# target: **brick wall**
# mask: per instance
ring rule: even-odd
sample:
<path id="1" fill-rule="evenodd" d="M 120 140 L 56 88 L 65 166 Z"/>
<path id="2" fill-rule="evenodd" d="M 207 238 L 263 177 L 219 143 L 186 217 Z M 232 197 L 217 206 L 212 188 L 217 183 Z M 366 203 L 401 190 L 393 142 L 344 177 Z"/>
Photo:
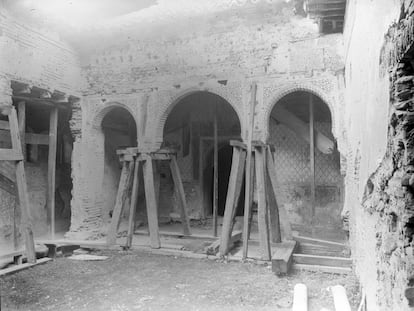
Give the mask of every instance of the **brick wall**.
<path id="1" fill-rule="evenodd" d="M 0 104 L 11 103 L 11 96 L 12 92 L 10 84 L 11 80 L 27 83 L 34 86 L 52 91 L 56 90 L 71 95 L 80 96 L 80 67 L 76 54 L 73 49 L 50 30 L 40 29 L 26 23 L 11 15 L 4 9 L 0 7 L 0 79 L 3 86 L 0 89 Z M 26 165 L 26 171 L 34 232 L 38 236 L 47 232 L 45 203 L 46 199 L 46 176 L 47 166 L 42 163 Z M 7 251 L 22 245 L 22 235 L 18 232 L 14 238 L 13 233 L 14 221 L 19 228 L 20 217 L 18 209 L 16 209 L 15 198 L 8 193 L 0 189 L 0 212 L 1 216 L 0 227 L 0 244 L 1 251 Z M 14 239 L 18 240 L 16 246 L 15 243 Z"/>

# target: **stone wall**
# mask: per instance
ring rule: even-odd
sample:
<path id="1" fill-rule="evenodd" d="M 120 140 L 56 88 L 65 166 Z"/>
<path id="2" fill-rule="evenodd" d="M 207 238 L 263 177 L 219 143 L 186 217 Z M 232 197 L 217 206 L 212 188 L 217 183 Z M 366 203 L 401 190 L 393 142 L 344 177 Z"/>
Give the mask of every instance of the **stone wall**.
<path id="1" fill-rule="evenodd" d="M 406 289 L 413 284 L 412 213 L 412 195 L 409 182 L 412 153 L 410 136 L 413 89 L 412 83 L 414 70 L 409 61 L 403 59 L 413 42 L 413 1 L 394 1 L 384 0 L 372 2 L 349 1 L 348 12 L 345 32 L 345 47 L 347 51 L 345 68 L 346 84 L 345 98 L 346 102 L 345 118 L 347 143 L 348 147 L 345 206 L 350 210 L 350 239 L 356 272 L 360 278 L 362 289 L 366 294 L 368 310 L 409 310 L 412 302 L 406 298 Z"/>

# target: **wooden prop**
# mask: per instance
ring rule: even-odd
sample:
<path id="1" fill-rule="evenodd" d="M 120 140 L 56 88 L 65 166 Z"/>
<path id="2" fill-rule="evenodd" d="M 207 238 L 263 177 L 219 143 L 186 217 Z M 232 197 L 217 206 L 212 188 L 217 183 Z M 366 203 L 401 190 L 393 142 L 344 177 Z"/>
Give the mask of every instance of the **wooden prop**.
<path id="1" fill-rule="evenodd" d="M 130 248 L 132 244 L 132 239 L 134 231 L 137 200 L 138 196 L 140 167 L 143 162 L 142 167 L 148 219 L 150 242 L 152 248 L 161 248 L 158 220 L 158 191 L 156 191 L 154 172 L 154 161 L 169 161 L 171 173 L 174 183 L 175 189 L 180 205 L 180 211 L 183 228 L 183 232 L 185 236 L 191 235 L 189 219 L 187 212 L 187 208 L 185 194 L 176 158 L 176 152 L 169 149 L 161 149 L 155 152 L 151 152 L 132 147 L 116 151 L 123 165 L 118 191 L 116 203 L 114 208 L 110 226 L 108 233 L 107 240 L 107 245 L 114 245 L 116 242 L 117 233 L 123 209 L 128 196 L 131 195 L 127 238 L 125 247 Z"/>
<path id="2" fill-rule="evenodd" d="M 245 175 L 245 200 L 244 215 L 243 238 L 243 259 L 247 258 L 248 249 L 249 229 L 250 228 L 249 223 L 251 210 L 252 200 L 252 185 L 251 170 L 247 168 Z M 254 117 L 256 102 L 257 83 L 253 83 L 251 90 L 250 110 L 249 121 L 250 127 L 248 131 L 247 146 L 247 152 L 246 167 L 249 168 L 251 167 L 252 150 L 252 141 L 254 125 Z"/>
<path id="3" fill-rule="evenodd" d="M 12 149 L 0 149 L 0 161 L 13 161 L 15 164 L 15 168 L 17 191 L 19 205 L 21 212 L 21 225 L 23 229 L 27 259 L 29 263 L 36 263 L 36 256 L 32 229 L 31 225 L 29 203 L 27 187 L 24 165 L 24 158 L 22 150 L 22 146 L 19 133 L 19 128 L 17 116 L 15 108 L 12 106 L 0 106 L 0 112 L 4 115 L 8 115 L 10 133 L 11 137 Z"/>

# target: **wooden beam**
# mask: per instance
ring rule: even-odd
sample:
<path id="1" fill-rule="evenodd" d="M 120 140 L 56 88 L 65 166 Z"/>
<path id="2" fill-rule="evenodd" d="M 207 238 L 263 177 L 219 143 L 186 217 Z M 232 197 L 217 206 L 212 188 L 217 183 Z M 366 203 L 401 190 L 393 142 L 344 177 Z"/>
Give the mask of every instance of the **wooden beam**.
<path id="1" fill-rule="evenodd" d="M 214 152 L 213 159 L 214 157 L 213 164 L 213 237 L 217 237 L 218 208 L 218 140 L 217 117 L 217 103 L 215 103 L 216 109 L 215 109 L 213 126 L 214 130 L 214 141 L 213 154 Z"/>
<path id="2" fill-rule="evenodd" d="M 269 211 L 269 223 L 271 235 L 271 240 L 273 243 L 277 243 L 281 242 L 281 235 L 279 213 L 279 209 L 277 199 L 277 190 L 273 186 L 271 180 L 268 166 L 274 164 L 271 152 L 269 146 L 265 147 L 266 157 L 266 161 L 267 159 L 266 165 L 267 169 L 265 173 L 266 177 L 265 176 L 266 184 L 265 182 L 267 198 L 267 203 Z"/>
<path id="3" fill-rule="evenodd" d="M 174 155 L 171 159 L 170 163 L 170 167 L 174 184 L 174 186 L 177 196 L 179 202 L 180 208 L 181 221 L 183 226 L 183 231 L 184 235 L 191 235 L 189 218 L 187 214 L 187 207 L 185 194 L 183 185 L 178 166 L 177 161 L 175 156 Z"/>
<path id="4" fill-rule="evenodd" d="M 144 180 L 145 193 L 146 199 L 146 203 L 148 222 L 151 248 L 159 248 L 161 247 L 159 235 L 158 218 L 158 211 L 157 200 L 155 195 L 154 180 L 153 165 L 151 157 L 147 157 L 146 161 L 145 161 L 143 166 Z"/>
<path id="5" fill-rule="evenodd" d="M 49 135 L 32 133 L 25 133 L 25 139 L 26 145 L 48 145 L 49 143 Z M 0 128 L 0 142 L 5 143 L 11 143 L 11 139 L 10 132 L 9 130 L 1 130 Z"/>
<path id="6" fill-rule="evenodd" d="M 311 177 L 310 175 L 311 196 L 310 201 L 311 199 L 312 219 L 312 225 L 314 221 L 315 211 L 315 187 L 316 189 L 315 182 L 315 146 L 314 123 L 314 110 L 313 95 L 309 93 L 309 115 L 310 119 L 309 124 L 309 130 L 310 152 L 310 163 Z"/>
<path id="7" fill-rule="evenodd" d="M 122 213 L 129 190 L 130 181 L 133 174 L 134 168 L 134 161 L 129 162 L 125 161 L 122 163 L 122 167 L 120 179 L 116 199 L 114 209 L 113 209 L 111 222 L 108 230 L 107 237 L 107 245 L 115 245 L 116 243 L 117 233 L 119 226 Z"/>
<path id="8" fill-rule="evenodd" d="M 235 214 L 240 195 L 243 179 L 244 168 L 245 166 L 246 152 L 238 147 L 234 147 L 233 150 L 232 160 L 232 164 L 228 184 L 228 188 L 225 207 L 220 243 L 220 255 L 223 256 L 227 255 L 229 248 L 230 244 L 230 240 L 233 227 L 233 221 Z"/>
<path id="9" fill-rule="evenodd" d="M 50 111 L 49 134 L 49 140 L 48 163 L 48 180 L 47 203 L 48 209 L 50 217 L 50 231 L 52 239 L 54 239 L 55 231 L 55 207 L 56 169 L 56 163 L 57 141 L 57 136 L 58 114 L 58 108 L 54 108 Z"/>
<path id="10" fill-rule="evenodd" d="M 132 190 L 130 206 L 130 211 L 128 223 L 128 230 L 126 244 L 126 248 L 130 248 L 132 244 L 132 240 L 134 232 L 135 226 L 136 208 L 139 190 L 139 174 L 140 162 L 136 159 L 135 163 L 133 179 Z"/>
<path id="11" fill-rule="evenodd" d="M 31 223 L 27 185 L 23 159 L 19 134 L 19 130 L 16 110 L 12 107 L 9 114 L 10 131 L 11 133 L 13 151 L 20 153 L 21 159 L 17 161 L 16 166 L 16 179 L 19 202 L 21 213 L 21 226 L 22 226 L 25 238 L 25 243 L 27 255 L 27 259 L 30 264 L 36 262 L 36 257 L 33 234 Z"/>
<path id="12" fill-rule="evenodd" d="M 275 274 L 280 275 L 289 273 L 293 263 L 293 254 L 295 250 L 296 246 L 296 241 L 285 241 L 287 242 L 275 243 L 275 251 L 272 255 L 272 270 Z"/>
<path id="13" fill-rule="evenodd" d="M 16 152 L 16 150 L 12 149 L 6 149 L 0 148 L 0 161 L 18 161 L 23 160 L 23 155 L 20 153 Z"/>
<path id="14" fill-rule="evenodd" d="M 276 105 L 273 111 L 272 117 L 299 135 L 303 139 L 308 142 L 310 142 L 309 125 L 304 122 L 286 109 L 280 105 Z M 327 154 L 331 154 L 334 149 L 335 145 L 333 141 L 319 131 L 315 129 L 315 145 L 322 153 Z M 309 95 L 312 96 L 312 94 Z"/>
<path id="15" fill-rule="evenodd" d="M 265 166 L 265 154 L 263 148 L 259 147 L 260 148 L 255 148 L 255 162 L 256 176 L 256 183 L 258 206 L 258 224 L 260 243 L 262 258 L 264 260 L 271 260 L 271 254 L 269 234 L 268 213 L 266 198 L 266 189 L 265 182 L 266 184 L 264 164 Z"/>
<path id="16" fill-rule="evenodd" d="M 12 98 L 19 101 L 24 101 L 28 104 L 42 105 L 42 106 L 55 108 L 64 109 L 68 110 L 71 109 L 71 104 L 72 103 L 68 102 L 63 103 L 50 98 L 39 99 L 41 98 L 35 98 L 28 96 L 17 96 L 13 95 Z"/>
<path id="17" fill-rule="evenodd" d="M 216 255 L 219 250 L 221 243 L 221 241 L 223 240 L 219 239 L 207 247 L 205 249 L 207 255 Z M 237 231 L 232 232 L 231 236 L 228 242 L 228 249 L 230 250 L 232 246 L 235 243 L 241 240 L 242 236 L 242 231 L 239 230 Z"/>
<path id="18" fill-rule="evenodd" d="M 286 240 L 291 240 L 292 238 L 291 224 L 290 223 L 287 212 L 283 205 L 279 205 L 277 195 L 282 192 L 277 190 L 281 188 L 278 182 L 276 170 L 273 157 L 269 147 L 267 153 L 267 172 L 270 180 L 271 188 L 275 197 L 275 204 L 277 205 L 277 209 L 279 225 L 279 230 L 282 229 L 283 237 Z M 275 221 L 276 223 L 276 218 Z M 273 227 L 273 222 L 272 225 Z"/>
<path id="19" fill-rule="evenodd" d="M 18 109 L 18 120 L 20 139 L 21 139 L 22 151 L 24 159 L 26 160 L 26 143 L 25 138 L 26 118 L 26 106 L 25 101 L 20 101 L 17 103 Z"/>
<path id="20" fill-rule="evenodd" d="M 252 153 L 252 141 L 254 126 L 254 117 L 256 102 L 257 84 L 253 83 L 251 87 L 250 111 L 249 118 L 249 127 L 247 135 L 247 153 L 245 175 L 245 202 L 244 211 L 243 234 L 243 259 L 247 259 L 248 250 L 249 228 L 249 223 L 251 210 L 252 200 L 252 195 L 251 191 L 252 187 L 251 167 Z"/>

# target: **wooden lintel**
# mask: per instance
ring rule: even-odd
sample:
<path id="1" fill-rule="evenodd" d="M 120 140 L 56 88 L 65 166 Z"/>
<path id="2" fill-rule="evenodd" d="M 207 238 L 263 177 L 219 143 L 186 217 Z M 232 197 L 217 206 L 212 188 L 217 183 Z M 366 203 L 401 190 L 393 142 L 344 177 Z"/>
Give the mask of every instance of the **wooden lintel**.
<path id="1" fill-rule="evenodd" d="M 15 100 L 20 101 L 24 101 L 28 104 L 32 104 L 41 105 L 49 107 L 56 107 L 62 109 L 70 109 L 71 107 L 71 103 L 69 102 L 62 102 L 55 100 L 51 98 L 35 98 L 27 96 L 17 96 L 13 95 L 12 98 Z"/>

